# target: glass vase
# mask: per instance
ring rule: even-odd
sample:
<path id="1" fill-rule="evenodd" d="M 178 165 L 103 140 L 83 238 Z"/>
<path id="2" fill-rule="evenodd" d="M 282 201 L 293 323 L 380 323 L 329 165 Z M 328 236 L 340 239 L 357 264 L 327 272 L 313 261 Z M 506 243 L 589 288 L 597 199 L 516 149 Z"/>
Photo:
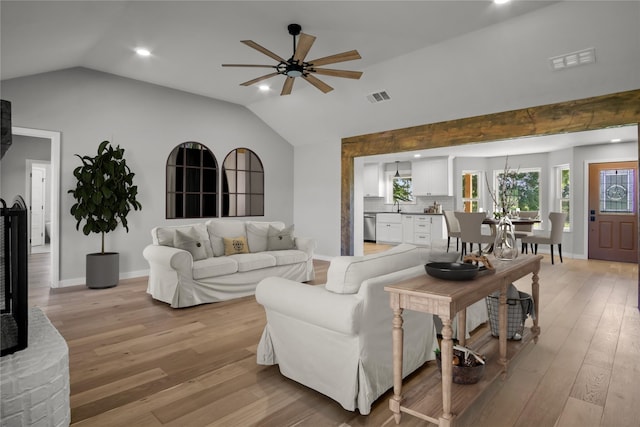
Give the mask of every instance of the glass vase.
<path id="1" fill-rule="evenodd" d="M 516 243 L 516 239 L 514 231 L 514 227 L 510 219 L 505 215 L 500 218 L 496 228 L 496 238 L 495 238 L 493 251 L 496 258 L 502 260 L 513 260 L 517 258 L 519 251 Z"/>

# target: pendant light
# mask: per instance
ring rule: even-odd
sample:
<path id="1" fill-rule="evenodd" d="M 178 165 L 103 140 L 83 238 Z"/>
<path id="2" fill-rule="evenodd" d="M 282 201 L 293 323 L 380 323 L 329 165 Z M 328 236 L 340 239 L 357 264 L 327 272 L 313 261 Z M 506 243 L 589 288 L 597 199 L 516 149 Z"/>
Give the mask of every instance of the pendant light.
<path id="1" fill-rule="evenodd" d="M 394 176 L 395 178 L 399 178 L 400 176 L 398 168 L 399 161 L 396 161 L 396 169 L 397 169 L 395 174 Z"/>

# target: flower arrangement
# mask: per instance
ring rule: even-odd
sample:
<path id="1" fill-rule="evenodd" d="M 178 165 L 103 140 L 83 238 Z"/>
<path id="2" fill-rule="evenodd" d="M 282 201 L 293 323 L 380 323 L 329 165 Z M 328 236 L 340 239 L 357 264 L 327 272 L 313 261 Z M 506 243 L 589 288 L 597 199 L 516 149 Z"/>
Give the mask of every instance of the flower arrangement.
<path id="1" fill-rule="evenodd" d="M 489 184 L 488 179 L 485 174 L 485 179 L 489 193 L 497 210 L 494 214 L 494 217 L 498 219 L 505 216 L 518 205 L 517 200 L 517 192 L 518 188 L 517 184 L 518 178 L 518 171 L 511 170 L 508 165 L 508 155 L 505 159 L 505 164 L 504 171 L 497 176 L 498 184 L 497 192 L 492 191 L 491 187 Z"/>

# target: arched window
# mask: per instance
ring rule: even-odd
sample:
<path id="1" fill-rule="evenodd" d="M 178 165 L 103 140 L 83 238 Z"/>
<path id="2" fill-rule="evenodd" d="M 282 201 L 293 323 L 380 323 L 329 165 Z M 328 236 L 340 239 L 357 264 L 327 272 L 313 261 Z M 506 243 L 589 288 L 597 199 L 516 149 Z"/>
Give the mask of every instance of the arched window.
<path id="1" fill-rule="evenodd" d="M 264 216 L 264 172 L 262 162 L 252 150 L 244 148 L 239 148 L 230 152 L 226 157 L 223 163 L 222 170 L 222 217 L 259 216 Z"/>
<path id="2" fill-rule="evenodd" d="M 216 217 L 218 213 L 218 166 L 216 158 L 206 146 L 196 142 L 185 142 L 175 147 L 168 157 L 166 168 L 166 218 L 195 218 Z"/>

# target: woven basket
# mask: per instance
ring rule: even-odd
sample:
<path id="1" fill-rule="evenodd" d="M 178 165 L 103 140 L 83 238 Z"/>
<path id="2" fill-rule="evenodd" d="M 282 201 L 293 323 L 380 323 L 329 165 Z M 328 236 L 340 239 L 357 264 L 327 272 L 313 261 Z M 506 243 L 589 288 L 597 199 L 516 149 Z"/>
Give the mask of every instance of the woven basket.
<path id="1" fill-rule="evenodd" d="M 524 325 L 527 315 L 522 306 L 523 301 L 532 299 L 530 295 L 524 292 L 518 291 L 520 298 L 511 298 L 507 299 L 507 339 L 514 340 L 518 340 L 522 339 L 524 329 Z M 485 298 L 486 302 L 491 331 L 492 336 L 499 337 L 499 297 L 494 295 L 490 295 Z"/>

